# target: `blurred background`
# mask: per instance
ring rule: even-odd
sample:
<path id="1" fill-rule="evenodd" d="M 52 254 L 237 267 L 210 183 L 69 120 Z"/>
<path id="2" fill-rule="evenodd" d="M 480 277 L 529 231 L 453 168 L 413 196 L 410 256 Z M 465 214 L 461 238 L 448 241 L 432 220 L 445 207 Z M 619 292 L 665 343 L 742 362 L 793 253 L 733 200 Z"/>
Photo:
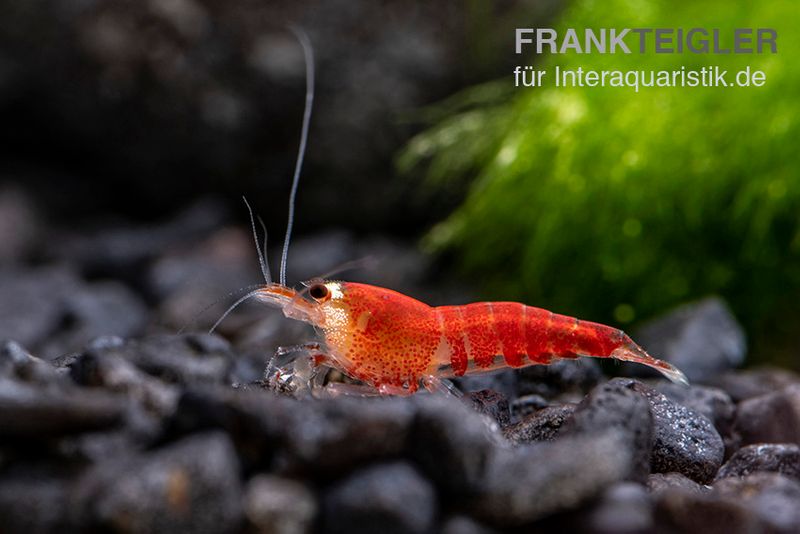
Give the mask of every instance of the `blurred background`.
<path id="1" fill-rule="evenodd" d="M 724 1 L 680 2 L 527 0 L 419 2 L 339 0 L 312 2 L 254 2 L 247 0 L 48 1 L 12 2 L 0 2 L 0 263 L 0 336 L 16 339 L 38 355 L 55 358 L 103 335 L 133 336 L 183 327 L 207 328 L 233 299 L 228 293 L 259 281 L 256 257 L 241 196 L 245 194 L 270 230 L 273 267 L 286 220 L 288 191 L 299 138 L 305 85 L 302 52 L 286 26 L 294 23 L 306 29 L 314 45 L 318 86 L 305 168 L 298 197 L 296 240 L 290 252 L 289 280 L 309 279 L 345 262 L 367 256 L 378 259 L 371 268 L 342 276 L 380 283 L 435 303 L 509 299 L 629 329 L 681 304 L 719 294 L 746 329 L 751 361 L 800 366 L 800 160 L 798 156 L 800 68 L 797 64 L 799 5 L 787 0 L 733 6 Z M 570 55 L 523 58 L 513 54 L 514 27 L 769 27 L 778 30 L 778 55 Z M 699 68 L 713 63 L 734 71 L 749 66 L 768 74 L 764 88 L 654 89 L 513 89 L 511 72 L 516 64 L 586 69 Z M 222 333 L 259 349 L 304 335 L 257 306 L 224 323 Z M 222 300 L 218 306 L 197 318 L 208 304 Z"/>

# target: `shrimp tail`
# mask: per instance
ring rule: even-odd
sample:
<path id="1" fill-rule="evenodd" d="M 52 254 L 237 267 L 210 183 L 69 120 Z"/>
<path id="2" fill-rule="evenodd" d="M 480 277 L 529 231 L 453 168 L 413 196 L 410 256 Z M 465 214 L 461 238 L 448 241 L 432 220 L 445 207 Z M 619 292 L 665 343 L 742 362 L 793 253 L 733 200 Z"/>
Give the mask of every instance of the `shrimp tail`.
<path id="1" fill-rule="evenodd" d="M 685 374 L 676 367 L 664 361 L 654 358 L 626 336 L 625 342 L 611 353 L 610 357 L 620 360 L 641 363 L 657 370 L 672 382 L 688 386 L 689 382 Z"/>

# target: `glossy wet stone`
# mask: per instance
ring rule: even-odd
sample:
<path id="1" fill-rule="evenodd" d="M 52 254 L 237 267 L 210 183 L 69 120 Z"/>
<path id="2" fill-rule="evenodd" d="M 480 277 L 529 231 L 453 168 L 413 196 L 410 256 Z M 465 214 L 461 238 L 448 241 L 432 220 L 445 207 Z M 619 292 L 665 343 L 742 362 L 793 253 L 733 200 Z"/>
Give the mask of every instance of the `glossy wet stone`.
<path id="1" fill-rule="evenodd" d="M 716 476 L 717 480 L 729 477 L 739 477 L 748 475 L 755 472 L 774 472 L 794 478 L 800 481 L 800 446 L 793 444 L 759 444 L 742 447 L 721 467 Z"/>
<path id="2" fill-rule="evenodd" d="M 652 472 L 679 472 L 700 483 L 706 483 L 711 481 L 722 463 L 724 455 L 724 443 L 711 422 L 704 416 L 693 410 L 672 401 L 662 394 L 643 385 L 639 384 L 636 389 L 646 396 L 650 403 L 653 420 L 653 445 L 651 461 Z"/>

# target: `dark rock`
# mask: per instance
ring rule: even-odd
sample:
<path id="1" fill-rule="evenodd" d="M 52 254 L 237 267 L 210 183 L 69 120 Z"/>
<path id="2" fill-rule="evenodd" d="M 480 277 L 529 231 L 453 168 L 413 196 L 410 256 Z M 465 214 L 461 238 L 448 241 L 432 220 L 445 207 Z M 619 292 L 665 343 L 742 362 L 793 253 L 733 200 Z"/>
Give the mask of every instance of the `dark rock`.
<path id="1" fill-rule="evenodd" d="M 549 406 L 528 415 L 520 421 L 505 428 L 503 432 L 505 437 L 513 443 L 520 444 L 541 441 L 551 441 L 555 439 L 563 425 L 574 413 L 576 406 L 571 404 Z"/>
<path id="2" fill-rule="evenodd" d="M 757 514 L 766 527 L 766 532 L 793 533 L 800 531 L 800 509 L 797 505 L 800 500 L 800 483 L 795 479 L 772 473 L 755 473 L 744 477 L 731 477 L 720 480 L 715 483 L 713 489 L 713 494 L 725 498 L 733 499 L 742 503 Z"/>
<path id="3" fill-rule="evenodd" d="M 136 367 L 129 361 L 113 350 L 90 350 L 79 355 L 66 365 L 70 370 L 70 375 L 75 382 L 84 386 L 101 387 L 109 391 L 121 393 L 138 402 L 147 410 L 160 417 L 165 417 L 173 413 L 176 406 L 179 393 L 176 387 L 165 383 L 145 373 Z M 115 349 L 123 345 L 113 345 L 107 348 Z"/>
<path id="4" fill-rule="evenodd" d="M 709 487 L 701 485 L 680 473 L 670 472 L 672 473 L 656 473 L 652 474 L 648 477 L 647 486 L 649 491 L 657 497 L 667 491 L 678 490 L 685 493 L 690 493 L 701 494 L 710 491 Z"/>
<path id="5" fill-rule="evenodd" d="M 565 392 L 578 392 L 582 394 L 599 383 L 603 376 L 600 366 L 596 360 L 589 358 L 582 358 L 577 360 L 557 360 L 548 365 L 533 365 L 519 370 L 518 388 L 520 396 L 524 395 L 535 394 L 548 398 L 552 398 Z"/>
<path id="6" fill-rule="evenodd" d="M 631 379 L 616 378 L 594 388 L 586 398 L 577 406 L 573 415 L 562 427 L 560 434 L 591 433 L 605 432 L 609 429 L 616 429 L 626 436 L 631 446 L 636 468 L 632 474 L 636 480 L 643 481 L 650 472 L 650 460 L 653 443 L 653 420 L 648 399 L 640 392 L 641 384 Z"/>
<path id="7" fill-rule="evenodd" d="M 646 324 L 635 333 L 634 339 L 651 354 L 674 365 L 683 371 L 690 381 L 705 382 L 714 378 L 723 372 L 739 366 L 744 360 L 746 352 L 746 345 L 744 332 L 724 302 L 718 298 L 712 297 L 680 307 Z M 644 371 L 643 366 L 634 366 L 629 364 L 625 366 L 632 371 Z"/>
<path id="8" fill-rule="evenodd" d="M 460 515 L 449 518 L 443 522 L 441 529 L 441 534 L 492 534 L 498 532 L 490 528 L 477 522 L 468 516 Z"/>
<path id="9" fill-rule="evenodd" d="M 635 456 L 628 436 L 618 429 L 613 428 L 602 433 L 588 433 L 561 438 L 554 442 L 542 443 L 501 451 L 492 457 L 478 495 L 468 502 L 469 510 L 478 518 L 496 526 L 520 526 L 560 511 L 573 509 L 594 496 L 613 483 L 631 477 L 637 468 Z"/>
<path id="10" fill-rule="evenodd" d="M 726 373 L 711 381 L 712 384 L 727 392 L 734 402 L 738 403 L 744 400 L 779 391 L 793 384 L 800 384 L 800 376 L 790 370 L 766 367 L 758 368 Z"/>
<path id="11" fill-rule="evenodd" d="M 676 403 L 662 394 L 639 383 L 635 389 L 646 396 L 650 403 L 653 420 L 653 445 L 651 461 L 652 472 L 679 472 L 700 483 L 710 482 L 722 463 L 724 455 L 724 444 L 718 432 L 707 418 L 695 411 Z"/>
<path id="12" fill-rule="evenodd" d="M 495 451 L 504 441 L 498 431 L 496 423 L 486 416 L 477 413 L 456 399 L 442 396 L 421 396 L 416 399 L 418 410 L 410 440 L 412 456 L 427 475 L 448 492 L 460 496 L 473 494 L 481 489 L 489 461 Z"/>
<path id="13" fill-rule="evenodd" d="M 743 445 L 758 443 L 800 443 L 800 384 L 789 386 L 782 390 L 750 398 L 739 403 L 737 410 L 736 428 L 741 435 Z"/>
<path id="14" fill-rule="evenodd" d="M 189 385 L 225 383 L 234 358 L 226 341 L 214 335 L 202 334 L 184 334 L 154 336 L 136 340 L 131 340 L 120 346 L 113 346 L 106 349 L 95 349 L 95 354 L 99 357 L 118 357 L 128 361 L 145 372 L 167 382 Z"/>
<path id="15" fill-rule="evenodd" d="M 167 425 L 167 436 L 178 436 L 204 429 L 216 428 L 225 430 L 234 440 L 247 470 L 269 468 L 288 474 L 301 474 L 312 477 L 329 477 L 370 461 L 399 455 L 407 446 L 408 437 L 414 423 L 415 405 L 413 399 L 393 398 L 371 399 L 351 398 L 295 400 L 258 389 L 235 389 L 219 387 L 187 390 L 181 397 L 175 413 Z M 475 417 L 481 417 L 459 402 L 453 402 Z"/>
<path id="16" fill-rule="evenodd" d="M 688 387 L 670 382 L 656 381 L 648 385 L 671 400 L 695 411 L 704 416 L 713 423 L 715 427 L 722 436 L 732 432 L 736 413 L 736 406 L 726 392 L 718 388 L 702 386 L 692 386 Z"/>
<path id="17" fill-rule="evenodd" d="M 242 516 L 240 500 L 242 492 L 239 477 L 239 464 L 229 439 L 221 434 L 200 434 L 178 442 L 144 456 L 110 458 L 90 469 L 77 485 L 72 497 L 73 522 L 85 529 L 103 529 L 132 532 L 233 532 L 239 529 Z"/>
<path id="18" fill-rule="evenodd" d="M 118 424 L 123 420 L 127 405 L 124 399 L 104 392 L 73 388 L 50 387 L 40 388 L 5 378 L 0 378 L 0 435 L 31 438 L 38 437 L 49 437 L 72 433 L 105 428 Z"/>
<path id="19" fill-rule="evenodd" d="M 492 390 L 481 390 L 469 393 L 464 397 L 472 406 L 478 412 L 489 416 L 496 420 L 501 427 L 507 426 L 510 422 L 510 412 L 507 398 L 502 394 Z"/>
<path id="20" fill-rule="evenodd" d="M 249 481 L 245 490 L 244 503 L 245 514 L 254 531 L 260 534 L 302 534 L 310 531 L 317 512 L 317 504 L 313 494 L 304 484 L 291 480 L 268 475 L 258 475 Z"/>
<path id="21" fill-rule="evenodd" d="M 147 311 L 141 299 L 123 284 L 113 281 L 104 281 L 85 285 L 74 288 L 63 296 L 61 314 L 61 324 L 59 329 L 52 337 L 42 344 L 40 350 L 43 356 L 51 359 L 71 350 L 77 350 L 94 338 L 100 336 L 113 336 L 127 337 L 140 333 L 147 319 Z"/>
<path id="22" fill-rule="evenodd" d="M 73 271 L 63 267 L 46 267 L 21 271 L 3 270 L 0 274 L 0 293 L 3 297 L 0 301 L 0 338 L 15 339 L 24 346 L 35 349 L 61 327 L 64 316 L 64 300 L 71 291 L 82 284 Z"/>
<path id="23" fill-rule="evenodd" d="M 69 480 L 44 476 L 38 474 L 7 476 L 0 479 L 0 517 L 2 517 L 2 532 L 46 533 L 67 531 L 68 507 L 67 503 Z"/>
<path id="24" fill-rule="evenodd" d="M 701 386 L 694 386 L 686 387 L 682 385 L 659 380 L 651 383 L 652 387 L 673 401 L 701 414 L 710 420 L 722 438 L 725 445 L 725 458 L 729 457 L 741 444 L 741 436 L 735 428 L 736 408 L 729 395 L 724 391 L 717 388 Z"/>
<path id="25" fill-rule="evenodd" d="M 474 375 L 464 376 L 453 379 L 454 384 L 463 392 L 478 391 L 488 389 L 504 394 L 509 400 L 518 397 L 518 371 L 513 369 L 506 369 L 487 373 L 482 373 Z"/>
<path id="26" fill-rule="evenodd" d="M 339 473 L 372 460 L 395 456 L 406 450 L 408 441 L 414 422 L 415 407 L 412 399 L 396 398 L 369 399 L 357 398 L 340 398 L 317 401 L 302 401 L 295 404 L 281 431 L 281 447 L 276 462 L 279 469 L 289 472 L 304 472 L 313 476 Z"/>
<path id="27" fill-rule="evenodd" d="M 539 395 L 531 394 L 533 395 L 526 395 L 513 400 L 510 406 L 512 420 L 518 420 L 539 410 L 547 407 L 550 403 L 545 398 Z"/>
<path id="28" fill-rule="evenodd" d="M 697 532 L 727 534 L 759 534 L 765 531 L 765 525 L 758 515 L 743 504 L 734 499 L 708 494 L 700 494 L 675 490 L 669 490 L 664 492 L 656 502 L 655 513 L 656 524 L 666 532 L 692 533 Z"/>
<path id="29" fill-rule="evenodd" d="M 729 477 L 742 477 L 754 472 L 761 471 L 776 472 L 800 480 L 800 447 L 795 444 L 759 444 L 742 447 L 722 466 L 717 475 L 717 480 Z"/>
<path id="30" fill-rule="evenodd" d="M 620 482 L 603 491 L 596 503 L 583 513 L 579 523 L 581 532 L 600 534 L 615 534 L 649 532 L 654 528 L 653 509 L 653 504 L 645 488 L 637 483 L 627 482 Z"/>
<path id="31" fill-rule="evenodd" d="M 26 349 L 16 342 L 10 339 L 0 343 L 0 376 L 11 378 L 34 384 L 44 385 L 59 382 L 61 378 L 54 366 L 30 354 Z"/>
<path id="32" fill-rule="evenodd" d="M 380 532 L 385 533 L 426 533 L 432 530 L 437 510 L 437 499 L 433 486 L 407 463 L 397 462 L 369 467 L 355 472 L 329 489 L 324 497 L 323 532 L 352 534 Z"/>

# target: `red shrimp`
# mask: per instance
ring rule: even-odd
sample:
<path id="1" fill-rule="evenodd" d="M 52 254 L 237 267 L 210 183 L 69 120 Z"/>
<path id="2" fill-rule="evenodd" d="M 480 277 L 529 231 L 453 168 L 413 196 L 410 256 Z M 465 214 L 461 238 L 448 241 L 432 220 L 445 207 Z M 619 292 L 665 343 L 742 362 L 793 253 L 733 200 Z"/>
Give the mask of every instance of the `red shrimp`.
<path id="1" fill-rule="evenodd" d="M 482 302 L 458 306 L 433 307 L 413 298 L 389 289 L 360 283 L 319 280 L 309 283 L 307 290 L 298 292 L 279 283 L 257 290 L 257 299 L 280 306 L 287 317 L 313 324 L 323 334 L 324 346 L 312 346 L 315 364 L 324 363 L 367 385 L 362 391 L 401 395 L 414 393 L 420 384 L 430 389 L 441 389 L 443 379 L 508 367 L 517 368 L 586 356 L 617 359 L 645 364 L 658 370 L 675 382 L 688 383 L 682 372 L 670 364 L 651 357 L 621 330 L 513 302 Z"/>

